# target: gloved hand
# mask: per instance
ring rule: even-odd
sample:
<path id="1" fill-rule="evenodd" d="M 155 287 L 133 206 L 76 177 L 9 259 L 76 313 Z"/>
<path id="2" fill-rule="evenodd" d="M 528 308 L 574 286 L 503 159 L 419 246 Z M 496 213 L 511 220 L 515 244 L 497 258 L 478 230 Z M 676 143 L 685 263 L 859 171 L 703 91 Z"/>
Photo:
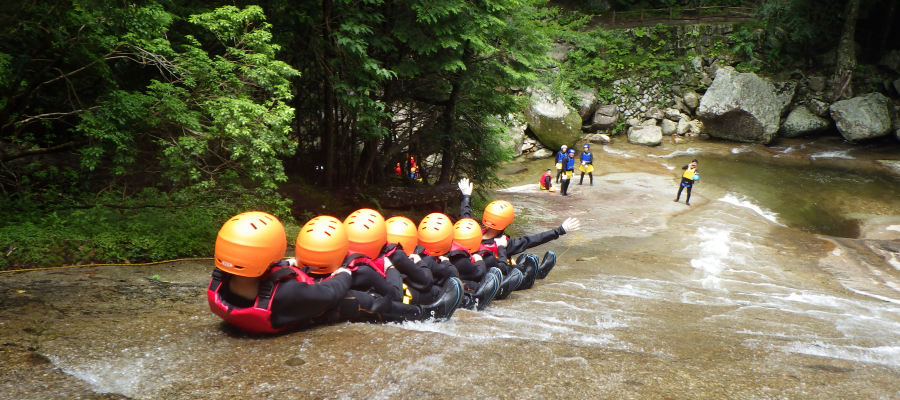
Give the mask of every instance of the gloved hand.
<path id="1" fill-rule="evenodd" d="M 340 268 L 339 268 L 330 275 L 335 276 L 340 273 L 347 273 L 348 275 L 352 275 L 352 271 L 351 271 L 348 269 L 342 267 Z"/>
<path id="2" fill-rule="evenodd" d="M 421 261 L 421 257 L 417 254 L 412 254 L 408 256 L 410 260 L 411 260 L 415 263 L 419 263 Z"/>
<path id="3" fill-rule="evenodd" d="M 572 232 L 576 231 L 580 229 L 580 223 L 578 219 L 573 217 L 569 217 L 571 218 L 566 219 L 561 226 L 566 233 Z"/>
<path id="4" fill-rule="evenodd" d="M 506 235 L 502 235 L 494 239 L 495 243 L 499 246 L 505 247 L 508 246 L 508 240 Z"/>
<path id="5" fill-rule="evenodd" d="M 480 255 L 476 254 L 474 254 L 470 256 L 473 262 L 475 262 L 482 261 L 483 259 Z"/>
<path id="6" fill-rule="evenodd" d="M 473 191 L 473 184 L 467 178 L 463 178 L 459 181 L 458 186 L 462 195 L 467 196 L 471 196 L 471 195 Z"/>
<path id="7" fill-rule="evenodd" d="M 384 270 L 386 271 L 389 269 L 394 267 L 391 261 L 388 257 L 385 257 L 384 260 Z"/>
<path id="8" fill-rule="evenodd" d="M 296 259 L 294 258 L 289 258 L 289 259 L 284 260 L 288 262 L 290 266 L 292 266 L 296 267 L 297 265 Z"/>
<path id="9" fill-rule="evenodd" d="M 587 162 L 583 161 L 582 160 L 581 165 L 585 166 L 583 165 L 586 165 L 586 163 Z"/>
<path id="10" fill-rule="evenodd" d="M 444 256 L 439 256 L 438 259 L 439 261 L 444 262 L 449 262 L 449 258 L 448 258 Z"/>

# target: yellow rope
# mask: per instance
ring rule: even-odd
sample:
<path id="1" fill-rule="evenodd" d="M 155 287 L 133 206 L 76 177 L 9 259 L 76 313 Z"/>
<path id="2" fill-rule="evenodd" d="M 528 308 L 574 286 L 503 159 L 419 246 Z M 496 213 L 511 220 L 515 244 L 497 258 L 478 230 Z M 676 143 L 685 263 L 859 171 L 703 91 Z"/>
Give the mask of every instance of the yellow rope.
<path id="1" fill-rule="evenodd" d="M 214 258 L 211 257 L 207 258 L 185 258 L 168 260 L 146 263 L 133 263 L 129 264 L 125 263 L 101 264 L 94 264 L 74 265 L 55 267 L 48 267 L 24 269 L 6 270 L 0 271 L 0 274 L 6 273 L 25 272 L 33 271 L 54 270 L 75 268 L 84 267 L 122 266 L 143 266 L 156 265 L 166 263 L 182 261 L 190 261 L 213 260 Z"/>
<path id="2" fill-rule="evenodd" d="M 568 245 L 565 251 L 556 258 L 558 262 L 571 248 L 573 244 L 583 244 L 591 242 L 593 238 L 580 238 L 581 234 L 572 234 L 571 236 L 567 237 L 565 241 Z"/>

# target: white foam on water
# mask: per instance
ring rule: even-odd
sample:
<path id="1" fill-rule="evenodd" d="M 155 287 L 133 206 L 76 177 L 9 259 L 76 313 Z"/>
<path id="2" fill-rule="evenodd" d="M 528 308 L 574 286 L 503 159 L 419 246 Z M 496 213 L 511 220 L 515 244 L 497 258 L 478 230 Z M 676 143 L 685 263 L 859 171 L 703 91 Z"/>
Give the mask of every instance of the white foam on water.
<path id="1" fill-rule="evenodd" d="M 539 185 L 535 184 L 527 184 L 523 185 L 496 190 L 502 192 L 519 193 L 536 192 L 540 192 Z"/>
<path id="2" fill-rule="evenodd" d="M 781 225 L 777 220 L 778 214 L 762 208 L 750 201 L 745 197 L 738 198 L 739 195 L 730 192 L 718 200 L 737 206 L 750 209 L 761 216 L 774 223 Z"/>
<path id="3" fill-rule="evenodd" d="M 834 345 L 818 341 L 813 343 L 795 342 L 782 347 L 783 351 L 823 357 L 841 359 L 851 361 L 884 365 L 894 367 L 900 367 L 900 346 L 878 346 L 874 347 L 848 346 L 844 346 Z"/>
<path id="4" fill-rule="evenodd" d="M 623 156 L 627 158 L 632 158 L 633 156 L 623 151 L 614 149 L 609 146 L 603 146 L 602 148 L 605 152 L 609 153 Z"/>
<path id="5" fill-rule="evenodd" d="M 702 149 L 696 148 L 687 148 L 689 149 L 675 151 L 669 154 L 665 155 L 647 155 L 647 157 L 654 158 L 670 158 L 682 156 L 689 156 L 698 154 L 702 153 Z"/>
<path id="6" fill-rule="evenodd" d="M 731 149 L 731 153 L 734 154 L 738 154 L 752 151 L 748 147 L 744 146 L 740 146 L 742 147 L 733 148 Z"/>
<path id="7" fill-rule="evenodd" d="M 811 154 L 809 157 L 814 160 L 820 158 L 831 158 L 850 159 L 854 159 L 856 158 L 849 155 L 850 150 L 845 150 L 841 151 L 827 151 Z"/>
<path id="8" fill-rule="evenodd" d="M 891 230 L 900 232 L 900 225 L 891 225 L 885 228 L 887 230 Z"/>

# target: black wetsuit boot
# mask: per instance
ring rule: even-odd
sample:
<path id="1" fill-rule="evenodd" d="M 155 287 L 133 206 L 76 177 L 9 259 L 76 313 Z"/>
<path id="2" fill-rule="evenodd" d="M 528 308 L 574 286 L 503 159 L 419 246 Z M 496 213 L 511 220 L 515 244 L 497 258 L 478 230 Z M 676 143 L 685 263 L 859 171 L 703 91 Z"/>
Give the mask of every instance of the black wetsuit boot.
<path id="1" fill-rule="evenodd" d="M 539 261 L 535 255 L 528 253 L 523 253 L 516 260 L 518 268 L 520 267 L 524 274 L 524 279 L 518 290 L 524 290 L 529 289 L 534 285 Z"/>
<path id="2" fill-rule="evenodd" d="M 556 264 L 556 255 L 551 251 L 547 251 L 544 256 L 543 260 L 537 269 L 536 278 L 539 279 L 544 279 L 550 272 Z"/>
<path id="3" fill-rule="evenodd" d="M 506 275 L 501 284 L 495 299 L 501 300 L 507 298 L 513 291 L 517 290 L 524 280 L 524 275 L 519 269 L 511 267 L 508 274 Z"/>
<path id="4" fill-rule="evenodd" d="M 590 180 L 590 185 L 593 186 L 593 176 L 591 171 L 590 173 L 588 173 Z"/>
<path id="5" fill-rule="evenodd" d="M 484 310 L 495 297 L 499 290 L 501 281 L 502 274 L 498 268 L 491 268 L 483 280 L 476 291 L 472 292 L 467 292 L 460 307 L 468 309 L 476 309 L 480 311 Z"/>
<path id="6" fill-rule="evenodd" d="M 580 178 L 580 180 L 579 185 L 583 185 L 583 179 L 585 175 L 584 172 L 582 172 Z"/>
<path id="7" fill-rule="evenodd" d="M 395 301 L 391 303 L 391 310 L 384 312 L 378 314 L 381 320 L 387 322 L 418 321 L 432 320 L 439 321 L 444 321 L 450 318 L 461 302 L 463 296 L 462 285 L 458 278 L 450 278 L 444 286 L 437 301 L 428 305 L 410 305 Z"/>

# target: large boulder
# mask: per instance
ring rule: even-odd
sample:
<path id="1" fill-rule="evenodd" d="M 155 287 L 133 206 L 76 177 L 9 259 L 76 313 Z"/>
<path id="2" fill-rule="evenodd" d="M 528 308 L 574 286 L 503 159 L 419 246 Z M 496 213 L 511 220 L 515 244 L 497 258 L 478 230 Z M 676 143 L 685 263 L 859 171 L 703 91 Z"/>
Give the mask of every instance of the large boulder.
<path id="1" fill-rule="evenodd" d="M 866 139 L 884 136 L 890 133 L 891 129 L 890 109 L 889 108 L 890 100 L 878 92 L 864 95 L 833 103 L 830 107 L 831 116 L 840 132 L 845 139 L 851 142 Z"/>
<path id="2" fill-rule="evenodd" d="M 731 140 L 767 144 L 773 140 L 779 128 L 780 117 L 784 104 L 777 98 L 774 85 L 752 73 L 739 73 L 730 68 L 725 68 L 717 71 L 715 80 L 702 98 L 697 113 L 699 119 L 704 123 L 709 134 L 714 137 Z"/>
<path id="3" fill-rule="evenodd" d="M 684 91 L 683 97 L 684 103 L 692 110 L 696 109 L 700 105 L 702 96 L 692 90 Z"/>
<path id="4" fill-rule="evenodd" d="M 554 101 L 549 95 L 539 90 L 534 90 L 531 97 L 532 103 L 525 111 L 526 119 L 531 130 L 543 145 L 552 149 L 559 149 L 563 144 L 572 145 L 579 140 L 581 132 L 581 117 L 561 100 Z"/>
<path id="5" fill-rule="evenodd" d="M 596 96 L 593 92 L 579 90 L 575 92 L 579 99 L 578 109 L 577 110 L 579 115 L 582 119 L 582 121 L 589 122 L 591 119 L 596 109 L 598 100 Z"/>
<path id="6" fill-rule="evenodd" d="M 514 153 L 514 158 L 522 154 L 523 147 L 525 139 L 525 133 L 526 125 L 518 125 L 516 126 L 507 126 L 504 135 L 498 138 L 500 146 L 508 149 Z"/>
<path id="7" fill-rule="evenodd" d="M 590 124 L 586 130 L 590 132 L 595 132 L 599 130 L 605 130 L 615 127 L 619 116 L 616 105 L 603 105 L 598 107 L 594 113 Z"/>
<path id="8" fill-rule="evenodd" d="M 552 157 L 555 153 L 545 148 L 543 148 L 535 151 L 531 153 L 529 153 L 529 156 L 534 159 L 540 159 Z"/>
<path id="9" fill-rule="evenodd" d="M 783 82 L 772 82 L 775 91 L 776 107 L 779 111 L 779 117 L 783 115 L 788 109 L 788 107 L 791 103 L 796 93 L 797 83 L 793 81 L 785 81 Z"/>
<path id="10" fill-rule="evenodd" d="M 831 125 L 830 121 L 815 115 L 808 110 L 806 106 L 799 106 L 791 112 L 779 130 L 779 136 L 790 138 L 804 136 L 819 133 L 828 129 Z"/>
<path id="11" fill-rule="evenodd" d="M 663 136 L 661 128 L 655 125 L 650 126 L 634 127 L 629 129 L 627 136 L 629 143 L 638 144 L 648 146 L 656 146 L 660 144 Z"/>

